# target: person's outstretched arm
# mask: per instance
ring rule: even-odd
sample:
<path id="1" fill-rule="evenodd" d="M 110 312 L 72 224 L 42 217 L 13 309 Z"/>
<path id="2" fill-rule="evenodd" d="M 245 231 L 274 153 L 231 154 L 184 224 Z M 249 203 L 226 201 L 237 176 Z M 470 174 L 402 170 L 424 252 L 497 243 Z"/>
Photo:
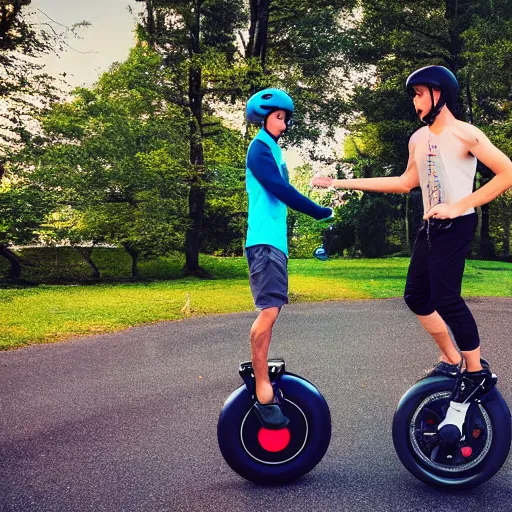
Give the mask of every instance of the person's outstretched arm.
<path id="1" fill-rule="evenodd" d="M 262 141 L 256 141 L 248 154 L 247 165 L 255 177 L 265 189 L 292 209 L 308 215 L 318 220 L 326 219 L 332 216 L 332 209 L 323 207 L 312 201 L 297 190 L 282 177 L 274 158 L 269 148 Z"/>
<path id="2" fill-rule="evenodd" d="M 354 179 L 337 179 L 321 176 L 316 176 L 312 179 L 311 184 L 313 186 L 328 188 L 332 187 L 336 188 L 387 193 L 407 193 L 412 189 L 419 186 L 419 177 L 416 164 L 412 156 L 412 150 L 411 143 L 409 143 L 409 160 L 406 170 L 401 176 L 397 177 L 356 178 Z"/>

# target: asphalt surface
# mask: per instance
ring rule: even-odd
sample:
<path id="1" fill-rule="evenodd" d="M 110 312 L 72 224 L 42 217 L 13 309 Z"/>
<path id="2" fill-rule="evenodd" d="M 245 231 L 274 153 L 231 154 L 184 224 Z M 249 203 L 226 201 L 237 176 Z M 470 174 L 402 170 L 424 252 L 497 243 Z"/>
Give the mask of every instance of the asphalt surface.
<path id="1" fill-rule="evenodd" d="M 400 299 L 392 300 L 337 302 L 290 305 L 285 308 L 274 331 L 271 356 L 284 356 L 289 370 L 313 381 L 325 396 L 331 409 L 333 428 L 331 444 L 325 457 L 311 473 L 287 487 L 261 487 L 246 481 L 230 470 L 217 447 L 216 424 L 224 400 L 241 382 L 237 372 L 238 362 L 249 358 L 248 332 L 256 313 L 216 316 L 150 325 L 113 334 L 75 339 L 64 343 L 30 347 L 0 354 L 0 511 L 48 511 L 122 511 L 332 511 L 512 511 L 512 455 L 495 478 L 472 490 L 456 492 L 430 487 L 418 481 L 403 468 L 394 451 L 390 426 L 398 399 L 438 358 L 432 342 Z M 485 355 L 500 378 L 499 386 L 504 397 L 512 405 L 511 361 L 512 299 L 475 299 L 468 301 L 479 325 Z"/>

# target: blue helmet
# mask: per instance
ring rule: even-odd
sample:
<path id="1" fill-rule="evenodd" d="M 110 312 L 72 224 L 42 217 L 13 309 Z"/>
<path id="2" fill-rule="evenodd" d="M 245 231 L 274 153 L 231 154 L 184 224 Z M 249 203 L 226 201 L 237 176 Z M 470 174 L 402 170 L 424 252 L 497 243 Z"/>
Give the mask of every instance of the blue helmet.
<path id="1" fill-rule="evenodd" d="M 249 122 L 260 125 L 273 112 L 277 110 L 284 110 L 287 114 L 287 120 L 288 122 L 294 110 L 294 103 L 290 96 L 285 92 L 279 89 L 273 88 L 269 88 L 256 93 L 248 100 L 246 113 L 246 117 Z"/>
<path id="2" fill-rule="evenodd" d="M 423 85 L 429 88 L 432 100 L 432 107 L 429 113 L 422 119 L 426 124 L 432 124 L 439 113 L 442 107 L 446 104 L 449 109 L 452 113 L 456 111 L 458 91 L 459 91 L 459 84 L 454 74 L 448 68 L 441 66 L 429 66 L 416 70 L 407 78 L 406 85 L 409 94 L 414 95 L 413 85 Z M 440 90 L 441 94 L 438 103 L 434 105 L 432 89 Z"/>

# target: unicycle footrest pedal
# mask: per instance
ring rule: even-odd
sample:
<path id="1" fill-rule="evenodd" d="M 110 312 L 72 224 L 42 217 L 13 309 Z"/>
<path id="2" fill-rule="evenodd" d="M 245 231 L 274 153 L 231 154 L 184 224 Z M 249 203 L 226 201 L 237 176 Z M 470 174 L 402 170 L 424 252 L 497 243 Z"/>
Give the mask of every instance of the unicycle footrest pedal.
<path id="1" fill-rule="evenodd" d="M 241 362 L 239 368 L 239 373 L 247 387 L 253 399 L 255 399 L 255 380 L 254 373 L 251 361 Z M 285 360 L 278 358 L 268 360 L 269 377 L 271 382 L 276 381 L 279 377 L 285 373 Z"/>

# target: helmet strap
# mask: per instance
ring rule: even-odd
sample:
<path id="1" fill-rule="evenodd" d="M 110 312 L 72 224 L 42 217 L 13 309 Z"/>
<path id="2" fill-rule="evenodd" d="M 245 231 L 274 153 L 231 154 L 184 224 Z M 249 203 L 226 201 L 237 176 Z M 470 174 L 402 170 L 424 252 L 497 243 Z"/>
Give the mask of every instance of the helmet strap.
<path id="1" fill-rule="evenodd" d="M 431 103 L 432 106 L 430 110 L 421 120 L 421 121 L 429 126 L 432 125 L 439 114 L 442 108 L 445 104 L 443 97 L 443 93 L 441 90 L 441 94 L 437 104 L 435 102 L 433 92 L 433 88 L 428 84 L 428 89 L 430 93 Z"/>

